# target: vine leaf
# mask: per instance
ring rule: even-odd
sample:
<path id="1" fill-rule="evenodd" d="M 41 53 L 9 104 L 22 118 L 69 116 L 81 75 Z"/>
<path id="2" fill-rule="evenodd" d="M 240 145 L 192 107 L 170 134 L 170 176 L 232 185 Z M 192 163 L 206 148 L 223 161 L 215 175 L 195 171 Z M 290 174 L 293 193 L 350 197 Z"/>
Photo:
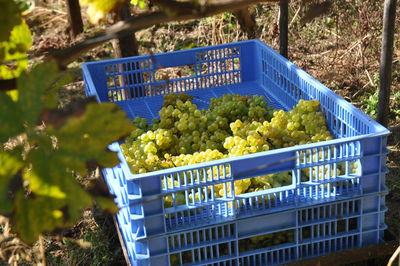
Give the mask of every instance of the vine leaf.
<path id="1" fill-rule="evenodd" d="M 20 24 L 21 20 L 21 17 L 20 12 L 18 6 L 14 1 L 6 0 L 0 0 L 0 4 L 2 11 L 3 16 L 0 16 L 0 41 L 6 41 L 8 40 L 10 35 L 10 31 L 15 27 L 13 26 Z"/>
<path id="2" fill-rule="evenodd" d="M 87 175 L 89 166 L 96 164 L 102 167 L 112 167 L 119 163 L 118 154 L 107 149 L 108 145 L 130 134 L 134 127 L 121 108 L 114 104 L 109 103 L 101 104 L 85 101 L 80 104 L 71 112 L 57 112 L 57 89 L 64 83 L 69 81 L 69 76 L 59 71 L 55 63 L 49 62 L 35 66 L 29 74 L 22 74 L 18 80 L 18 98 L 15 103 L 8 94 L 0 94 L 2 126 L 0 128 L 0 139 L 2 143 L 11 137 L 26 132 L 25 140 L 28 145 L 15 147 L 0 154 L 0 178 L 1 183 L 0 192 L 0 213 L 5 214 L 11 214 L 12 229 L 24 242 L 31 244 L 44 232 L 52 232 L 56 230 L 74 225 L 81 216 L 82 210 L 93 206 L 95 202 L 102 208 L 114 213 L 119 210 L 107 191 L 103 194 L 98 188 L 85 190 L 75 178 L 75 173 L 83 176 Z M 24 160 L 14 161 L 7 154 L 17 153 L 21 159 L 22 152 Z M 17 187 L 14 181 L 17 177 L 20 182 Z M 45 126 L 36 126 L 43 121 Z"/>
<path id="3" fill-rule="evenodd" d="M 26 196 L 23 190 L 19 190 L 14 201 L 14 215 L 11 219 L 12 227 L 13 231 L 18 235 L 20 239 L 29 244 L 34 243 L 42 232 L 47 232 L 53 228 L 57 228 L 63 226 L 63 208 L 64 202 L 50 197 L 38 196 L 34 195 Z"/>
<path id="4" fill-rule="evenodd" d="M 81 115 L 77 117 L 70 117 L 62 127 L 58 130 L 49 125 L 47 129 L 48 133 L 55 136 L 58 142 L 60 163 L 82 175 L 87 175 L 87 165 L 98 165 L 102 167 L 112 167 L 119 163 L 117 154 L 108 150 L 105 144 L 109 144 L 130 134 L 133 129 L 133 124 L 127 119 L 126 114 L 117 105 L 109 103 L 104 103 L 100 104 L 94 103 L 89 103 L 86 107 L 86 111 Z"/>
<path id="5" fill-rule="evenodd" d="M 40 145 L 42 146 L 30 152 L 28 158 L 28 162 L 32 165 L 31 169 L 24 174 L 24 180 L 28 181 L 31 191 L 36 195 L 50 198 L 53 200 L 57 200 L 63 203 L 67 211 L 63 216 L 64 220 L 67 225 L 72 224 L 78 220 L 82 209 L 90 207 L 92 204 L 92 200 L 90 194 L 83 189 L 71 172 L 65 165 L 64 159 L 61 150 L 52 150 L 45 146 L 48 145 Z"/>
<path id="6" fill-rule="evenodd" d="M 11 213 L 12 209 L 12 198 L 10 194 L 15 192 L 12 186 L 13 181 L 15 181 L 19 178 L 16 175 L 20 170 L 22 168 L 23 164 L 20 157 L 14 153 L 0 151 L 0 209 L 0 213 L 7 214 Z"/>
<path id="7" fill-rule="evenodd" d="M 90 194 L 83 189 L 69 169 L 62 165 L 62 156 L 60 156 L 60 151 L 49 148 L 47 144 L 42 142 L 38 148 L 30 152 L 26 161 L 30 164 L 29 170 L 25 170 L 23 176 L 24 181 L 29 184 L 31 195 L 27 196 L 20 195 L 16 197 L 15 203 L 15 214 L 13 217 L 13 229 L 24 242 L 30 244 L 37 240 L 39 235 L 43 232 L 50 232 L 56 229 L 63 227 L 71 226 L 77 222 L 81 215 L 81 211 L 92 206 L 93 200 Z"/>
<path id="8" fill-rule="evenodd" d="M 18 89 L 19 87 L 18 104 L 22 110 L 23 117 L 29 125 L 35 125 L 38 121 L 39 115 L 44 108 L 55 108 L 57 105 L 57 90 L 63 85 L 67 83 L 71 80 L 71 76 L 65 73 L 59 71 L 55 62 L 50 61 L 45 63 L 39 64 L 34 67 L 31 72 L 22 74 L 17 81 Z"/>
<path id="9" fill-rule="evenodd" d="M 0 78 L 5 79 L 11 79 L 17 77 L 27 68 L 28 64 L 28 59 L 26 53 L 32 45 L 32 40 L 31 33 L 27 25 L 23 19 L 20 24 L 15 26 L 12 30 L 8 41 L 0 41 Z"/>
<path id="10" fill-rule="evenodd" d="M 80 1 L 82 5 L 87 7 L 87 12 L 89 16 L 89 20 L 94 24 L 98 23 L 101 19 L 103 19 L 105 15 L 109 13 L 119 4 L 125 1 L 123 0 L 80 0 Z"/>
<path id="11" fill-rule="evenodd" d="M 0 119 L 1 123 L 0 128 L 0 144 L 8 140 L 8 139 L 21 133 L 24 131 L 23 122 L 20 109 L 18 105 L 12 100 L 10 96 L 4 93 L 0 93 Z"/>
<path id="12" fill-rule="evenodd" d="M 97 204 L 98 204 L 100 208 L 107 211 L 111 213 L 117 213 L 119 209 L 113 200 L 112 200 L 108 198 L 100 197 L 95 197 L 95 200 Z"/>
<path id="13" fill-rule="evenodd" d="M 85 192 L 72 173 L 77 173 L 83 175 L 87 174 L 88 164 L 95 163 L 104 167 L 112 167 L 119 163 L 117 153 L 107 150 L 107 145 L 129 134 L 133 129 L 133 125 L 127 118 L 125 113 L 117 105 L 109 103 L 103 104 L 89 103 L 83 111 L 66 119 L 64 124 L 56 128 L 49 124 L 46 129 L 31 136 L 37 146 L 28 153 L 27 160 L 29 168 L 24 170 L 23 177 L 24 181 L 28 184 L 32 195 L 26 196 L 19 194 L 14 202 L 16 211 L 13 217 L 14 229 L 21 239 L 27 243 L 33 243 L 42 232 L 50 232 L 58 228 L 71 226 L 77 222 L 81 215 L 81 211 L 86 208 L 90 208 L 95 201 L 102 208 L 114 213 L 119 210 L 108 194 L 93 193 L 89 190 Z M 44 222 L 42 217 L 47 217 Z M 49 135 L 54 137 L 52 141 Z"/>

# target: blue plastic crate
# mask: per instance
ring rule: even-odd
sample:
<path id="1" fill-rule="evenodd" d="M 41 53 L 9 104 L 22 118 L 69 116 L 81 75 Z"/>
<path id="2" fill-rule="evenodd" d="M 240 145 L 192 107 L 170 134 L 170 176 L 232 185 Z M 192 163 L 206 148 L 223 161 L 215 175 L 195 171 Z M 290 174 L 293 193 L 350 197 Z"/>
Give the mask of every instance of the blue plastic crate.
<path id="1" fill-rule="evenodd" d="M 129 232 L 120 226 L 130 261 L 132 265 L 273 265 L 277 265 L 360 247 L 383 242 L 383 234 L 386 227 L 384 220 L 384 214 L 386 210 L 384 192 L 379 194 L 301 208 L 275 213 L 267 214 L 220 223 L 212 226 L 205 226 L 184 231 L 154 237 L 144 240 L 133 241 Z M 252 246 L 251 238 L 260 236 L 271 240 L 263 243 L 263 246 Z"/>
<path id="2" fill-rule="evenodd" d="M 385 191 L 386 159 L 387 152 L 386 144 L 389 131 L 376 122 L 260 41 L 254 40 L 167 53 L 87 63 L 82 65 L 87 95 L 96 97 L 99 102 L 114 102 L 122 107 L 130 118 L 140 116 L 149 119 L 158 118 L 158 111 L 161 107 L 163 95 L 172 92 L 185 92 L 194 96 L 194 103 L 201 108 L 208 108 L 209 98 L 229 93 L 264 95 L 270 105 L 277 108 L 290 109 L 301 99 L 312 99 L 319 100 L 329 128 L 335 139 L 328 141 L 274 150 L 216 161 L 136 175 L 131 173 L 117 142 L 109 147 L 118 152 L 122 163 L 111 169 L 104 169 L 103 174 L 111 192 L 116 195 L 119 206 L 124 208 L 119 219 L 130 239 L 137 240 L 188 230 L 207 225 L 211 226 L 240 219 L 286 211 L 293 211 L 301 207 L 376 194 Z M 226 191 L 237 180 L 289 170 L 293 176 L 292 185 L 239 195 L 229 195 L 217 198 L 210 192 L 222 183 Z M 174 198 L 178 193 L 184 194 L 186 202 L 182 205 L 165 208 L 163 197 L 170 195 Z M 194 201 L 187 195 L 193 192 L 211 194 Z M 180 179 L 179 184 L 168 186 L 168 179 Z M 175 76 L 165 77 L 166 70 Z M 336 168 L 341 168 L 341 173 L 335 172 Z"/>

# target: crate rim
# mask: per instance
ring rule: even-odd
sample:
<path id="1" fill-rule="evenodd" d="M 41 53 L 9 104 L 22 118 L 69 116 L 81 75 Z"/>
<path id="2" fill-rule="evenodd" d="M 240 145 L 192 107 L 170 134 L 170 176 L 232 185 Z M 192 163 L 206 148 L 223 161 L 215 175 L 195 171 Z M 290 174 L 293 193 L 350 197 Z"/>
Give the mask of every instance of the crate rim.
<path id="1" fill-rule="evenodd" d="M 169 55 L 186 53 L 188 51 L 202 51 L 205 49 L 212 50 L 235 46 L 235 45 L 255 43 L 275 54 L 279 61 L 295 71 L 297 75 L 306 79 L 316 87 L 324 92 L 324 94 L 328 94 L 334 98 L 336 103 L 341 106 L 345 105 L 348 110 L 356 113 L 359 118 L 371 126 L 375 132 L 351 137 L 346 137 L 313 143 L 293 146 L 291 147 L 282 148 L 251 154 L 228 158 L 215 160 L 207 162 L 159 170 L 141 174 L 133 174 L 129 168 L 124 155 L 117 142 L 110 144 L 110 149 L 119 153 L 122 166 L 126 165 L 128 175 L 126 180 L 135 180 L 157 175 L 163 175 L 170 174 L 171 171 L 176 172 L 191 170 L 201 167 L 218 165 L 244 159 L 258 158 L 258 157 L 282 153 L 283 152 L 295 152 L 299 150 L 318 148 L 331 145 L 334 145 L 377 137 L 383 137 L 392 133 L 386 128 L 357 108 L 313 77 L 305 71 L 278 53 L 259 39 L 253 39 L 251 40 L 240 41 L 223 44 L 193 48 L 182 50 L 144 55 L 123 58 L 119 58 L 96 61 L 86 62 L 82 64 L 82 70 L 89 86 L 94 88 L 94 84 L 90 72 L 89 68 L 93 65 L 130 62 L 134 59 L 148 59 L 155 58 L 159 55 L 169 54 Z M 161 68 L 154 64 L 153 63 L 153 70 Z M 97 94 L 96 97 L 99 101 Z"/>
<path id="2" fill-rule="evenodd" d="M 130 62 L 133 58 L 138 59 L 148 59 L 156 57 L 160 55 L 171 54 L 179 54 L 184 53 L 190 50 L 191 51 L 198 51 L 211 48 L 214 49 L 218 49 L 221 47 L 228 47 L 238 45 L 236 44 L 256 43 L 260 44 L 265 45 L 261 40 L 257 39 L 250 39 L 252 40 L 248 40 L 232 42 L 224 44 L 212 45 L 208 46 L 196 47 L 188 49 L 179 50 L 159 53 L 150 54 L 134 56 L 127 57 L 121 58 L 116 58 L 94 61 L 86 62 L 82 63 L 82 67 L 85 66 L 95 65 L 101 63 L 113 63 L 120 62 L 118 63 Z M 161 67 L 155 67 L 152 69 L 158 69 Z M 284 59 L 287 60 L 284 57 L 280 56 Z"/>
<path id="3" fill-rule="evenodd" d="M 350 142 L 359 141 L 365 140 L 370 138 L 386 136 L 390 134 L 388 130 L 381 133 L 372 133 L 364 135 L 357 136 L 318 142 L 307 144 L 299 145 L 283 148 L 275 149 L 267 151 L 233 157 L 226 158 L 188 165 L 176 167 L 154 171 L 140 174 L 133 174 L 130 170 L 120 147 L 120 143 L 114 143 L 110 145 L 111 150 L 116 151 L 123 156 L 119 156 L 121 161 L 122 165 L 126 165 L 125 170 L 127 170 L 129 174 L 126 178 L 127 181 L 133 180 L 144 179 L 152 176 L 159 175 L 159 176 L 164 175 L 171 174 L 171 171 L 176 172 L 188 171 L 197 169 L 203 167 L 210 167 L 218 165 L 222 165 L 226 163 L 230 163 L 241 160 L 246 159 L 253 159 L 261 157 L 266 156 L 287 152 L 291 152 L 295 153 L 301 150 L 325 147 L 332 145 L 336 145 Z"/>

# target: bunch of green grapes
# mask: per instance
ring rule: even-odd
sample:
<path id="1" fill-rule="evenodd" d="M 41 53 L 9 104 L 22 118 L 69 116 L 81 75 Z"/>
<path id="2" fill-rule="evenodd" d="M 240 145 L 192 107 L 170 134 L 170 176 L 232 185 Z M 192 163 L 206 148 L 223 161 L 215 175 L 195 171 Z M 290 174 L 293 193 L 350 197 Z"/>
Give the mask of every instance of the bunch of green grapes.
<path id="1" fill-rule="evenodd" d="M 228 119 L 229 123 L 234 121 L 238 119 L 243 121 L 252 120 L 259 120 L 261 121 L 270 120 L 272 113 L 274 109 L 269 107 L 263 96 L 254 95 L 252 96 L 248 95 L 244 96 L 237 94 L 226 94 L 220 97 L 211 99 L 210 104 L 209 111 L 220 117 L 224 117 Z"/>
<path id="2" fill-rule="evenodd" d="M 231 197 L 234 195 L 239 195 L 248 192 L 248 188 L 250 187 L 251 183 L 251 179 L 247 179 L 238 180 L 234 181 L 234 193 L 233 195 L 230 183 L 223 184 L 219 184 L 215 185 L 215 197 L 219 198 L 220 197 Z"/>
<path id="3" fill-rule="evenodd" d="M 136 128 L 130 137 L 127 138 L 124 144 L 121 144 L 121 148 L 131 169 L 132 173 L 142 173 L 149 172 L 157 170 L 162 169 L 162 162 L 159 157 L 165 150 L 169 150 L 172 145 L 177 142 L 177 140 L 170 130 L 162 129 L 158 129 L 154 131 L 150 130 L 144 133 L 140 134 L 140 129 Z M 132 137 L 137 135 L 137 137 Z"/>
<path id="4" fill-rule="evenodd" d="M 255 250 L 260 248 L 264 248 L 272 246 L 277 245 L 288 243 L 293 243 L 294 241 L 294 233 L 291 229 L 286 231 L 273 233 L 265 235 L 257 236 L 241 240 L 239 244 L 240 252 Z"/>
<path id="5" fill-rule="evenodd" d="M 292 184 L 292 176 L 290 172 L 280 172 L 278 173 L 270 174 L 251 178 L 251 188 L 249 192 L 268 189 L 269 188 L 274 188 L 278 187 L 285 186 Z"/>
<path id="6" fill-rule="evenodd" d="M 177 101 L 179 100 L 183 102 L 189 101 L 192 102 L 193 98 L 194 97 L 185 93 L 175 93 L 173 92 L 167 95 L 164 95 L 163 100 L 163 107 L 168 107 L 169 105 L 174 106 L 175 106 Z"/>
<path id="7" fill-rule="evenodd" d="M 197 152 L 209 150 L 218 150 L 221 152 L 227 152 L 223 145 L 226 139 L 232 135 L 231 129 L 229 125 L 232 120 L 238 117 L 249 119 L 253 117 L 263 121 L 270 114 L 271 109 L 264 100 L 262 96 L 245 96 L 228 94 L 220 98 L 212 98 L 210 108 L 206 110 L 199 110 L 196 105 L 191 102 L 192 98 L 181 93 L 164 96 L 164 105 L 159 112 L 159 120 L 153 121 L 152 125 L 148 125 L 146 119 L 136 117 L 134 121 L 136 128 L 128 138 L 122 148 L 133 173 L 142 173 L 170 167 L 174 167 L 179 166 L 164 159 L 164 155 L 178 156 L 182 154 L 193 154 Z M 259 151 L 261 150 L 252 148 L 248 151 L 243 151 L 233 152 L 227 156 L 236 156 Z"/>
<path id="8" fill-rule="evenodd" d="M 209 109 L 201 110 L 191 102 L 192 97 L 184 94 L 172 94 L 164 97 L 164 103 L 159 113 L 160 119 L 149 125 L 144 118 L 134 118 L 135 129 L 122 147 L 124 153 L 133 173 L 143 173 L 163 169 L 249 154 L 284 147 L 331 139 L 332 137 L 326 127 L 323 115 L 319 110 L 319 101 L 301 101 L 290 111 L 276 110 L 268 106 L 263 96 L 245 96 L 230 94 L 211 99 Z M 287 172 L 234 181 L 234 195 L 288 185 L 292 182 L 291 173 Z M 309 171 L 303 170 L 303 177 L 319 175 L 319 179 L 326 178 L 320 174 L 333 176 L 332 169 L 327 169 L 323 165 L 323 171 L 317 167 Z M 225 186 L 220 184 L 215 186 L 215 197 L 232 196 L 231 186 Z M 210 168 L 206 174 L 189 175 L 197 181 L 216 179 L 219 171 L 214 171 L 212 176 Z M 196 195 L 189 195 L 196 199 Z M 179 203 L 183 201 L 174 199 Z"/>
<path id="9" fill-rule="evenodd" d="M 205 117 L 195 104 L 188 100 L 184 102 L 177 98 L 174 105 L 169 105 L 166 107 L 162 107 L 159 113 L 160 119 L 158 125 L 160 128 L 169 129 L 178 140 L 167 152 L 173 155 L 192 153 L 199 150 L 200 132 L 205 130 L 207 125 Z"/>
<path id="10" fill-rule="evenodd" d="M 269 151 L 271 143 L 270 145 L 268 138 L 265 137 L 262 132 L 264 125 L 269 122 L 265 121 L 263 123 L 256 121 L 248 122 L 244 122 L 244 124 L 241 120 L 237 120 L 229 125 L 233 133 L 233 136 L 226 138 L 224 144 L 224 148 L 227 149 L 228 153 L 231 157 L 253 153 L 263 151 Z"/>
<path id="11" fill-rule="evenodd" d="M 237 120 L 229 125 L 235 137 L 225 139 L 224 147 L 234 155 L 241 155 L 254 152 L 265 151 L 278 148 L 287 147 L 309 143 L 319 141 L 332 139 L 331 133 L 327 129 L 323 115 L 319 110 L 319 101 L 308 101 L 300 100 L 298 104 L 291 110 L 287 112 L 280 110 L 274 112 L 270 122 L 246 121 Z"/>
<path id="12" fill-rule="evenodd" d="M 304 100 L 299 100 L 299 103 L 293 109 L 288 112 L 289 116 L 287 127 L 288 131 L 303 131 L 308 137 L 312 142 L 316 142 L 321 141 L 328 140 L 332 139 L 332 135 L 327 128 L 323 114 L 319 110 L 320 106 L 319 101 L 315 100 L 306 101 Z"/>

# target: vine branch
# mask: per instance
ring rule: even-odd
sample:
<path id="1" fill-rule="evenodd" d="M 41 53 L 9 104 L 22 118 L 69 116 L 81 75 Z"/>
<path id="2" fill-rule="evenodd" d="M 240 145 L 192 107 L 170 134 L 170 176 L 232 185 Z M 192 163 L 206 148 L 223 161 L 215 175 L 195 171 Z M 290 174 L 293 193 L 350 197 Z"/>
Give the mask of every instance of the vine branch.
<path id="1" fill-rule="evenodd" d="M 124 21 L 121 21 L 111 26 L 104 31 L 94 36 L 63 49 L 50 52 L 49 56 L 55 59 L 61 67 L 64 67 L 84 53 L 101 44 L 112 39 L 121 37 L 132 32 L 147 28 L 159 24 L 168 23 L 174 21 L 182 21 L 201 18 L 210 16 L 229 11 L 236 11 L 253 4 L 264 2 L 279 2 L 279 0 L 271 0 L 267 1 L 263 0 L 219 0 L 217 4 L 201 5 L 189 3 L 179 3 L 182 5 L 178 5 L 176 1 L 167 1 L 176 3 L 173 10 L 173 14 L 169 14 L 169 12 L 157 11 L 136 16 Z M 156 4 L 163 2 L 158 0 L 151 1 Z M 178 8 L 180 6 L 183 8 Z"/>
<path id="2" fill-rule="evenodd" d="M 230 11 L 237 11 L 254 4 L 265 2 L 279 2 L 279 0 L 219 0 L 214 3 L 205 5 L 201 5 L 189 2 L 179 2 L 172 0 L 168 0 L 167 2 L 173 5 L 173 9 L 165 5 L 166 1 L 151 0 L 152 3 L 160 6 L 161 10 L 147 13 L 139 15 L 123 21 L 118 22 L 99 33 L 80 42 L 75 43 L 69 47 L 57 50 L 50 51 L 46 57 L 47 60 L 52 59 L 56 61 L 60 68 L 64 68 L 84 53 L 85 53 L 105 42 L 113 39 L 122 37 L 130 33 L 150 27 L 154 25 L 167 23 L 175 21 L 182 21 L 202 18 Z M 0 80 L 0 91 L 8 91 L 16 88 L 16 79 L 9 80 Z"/>

